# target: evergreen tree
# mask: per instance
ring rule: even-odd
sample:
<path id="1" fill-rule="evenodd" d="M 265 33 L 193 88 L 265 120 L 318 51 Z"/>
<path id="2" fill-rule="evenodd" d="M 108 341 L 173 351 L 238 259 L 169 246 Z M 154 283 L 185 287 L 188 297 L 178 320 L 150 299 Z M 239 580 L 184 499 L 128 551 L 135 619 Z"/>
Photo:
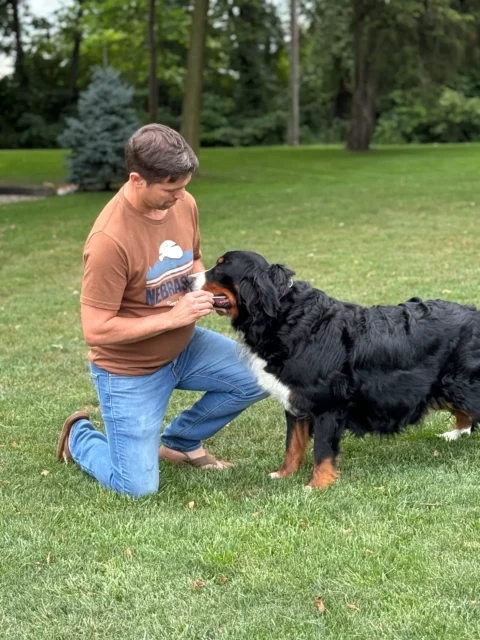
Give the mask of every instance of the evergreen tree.
<path id="1" fill-rule="evenodd" d="M 124 147 L 129 137 L 137 127 L 135 111 L 130 105 L 134 94 L 134 89 L 123 84 L 120 79 L 120 72 L 110 67 L 96 67 L 93 73 L 92 81 L 86 90 L 80 94 L 78 105 L 78 118 L 66 118 L 66 127 L 60 138 L 61 145 L 71 150 L 69 161 L 69 180 L 84 189 L 93 189 L 98 188 L 109 190 L 113 182 L 125 179 Z"/>

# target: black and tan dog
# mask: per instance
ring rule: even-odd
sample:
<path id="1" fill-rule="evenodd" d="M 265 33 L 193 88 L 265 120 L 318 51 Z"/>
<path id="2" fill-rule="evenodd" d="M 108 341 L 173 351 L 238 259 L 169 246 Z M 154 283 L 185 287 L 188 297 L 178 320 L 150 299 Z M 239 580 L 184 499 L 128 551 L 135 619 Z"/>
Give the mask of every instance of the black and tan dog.
<path id="1" fill-rule="evenodd" d="M 350 429 L 360 436 L 369 432 L 394 433 L 409 425 L 418 423 L 430 409 L 448 410 L 456 417 L 456 425 L 445 437 L 453 440 L 463 432 L 469 432 L 480 418 L 480 312 L 473 307 L 440 300 L 421 301 L 417 297 L 396 306 L 365 307 L 335 300 L 306 282 L 292 280 L 294 272 L 280 265 L 270 264 L 259 254 L 243 251 L 231 251 L 221 256 L 211 270 L 191 277 L 190 290 L 203 289 L 213 292 L 216 310 L 230 317 L 232 325 L 240 336 L 260 384 L 285 406 L 287 422 L 287 444 L 284 464 L 272 477 L 287 477 L 301 466 L 310 435 L 314 437 L 314 472 L 309 487 L 326 487 L 337 478 L 336 463 L 343 430 Z"/>

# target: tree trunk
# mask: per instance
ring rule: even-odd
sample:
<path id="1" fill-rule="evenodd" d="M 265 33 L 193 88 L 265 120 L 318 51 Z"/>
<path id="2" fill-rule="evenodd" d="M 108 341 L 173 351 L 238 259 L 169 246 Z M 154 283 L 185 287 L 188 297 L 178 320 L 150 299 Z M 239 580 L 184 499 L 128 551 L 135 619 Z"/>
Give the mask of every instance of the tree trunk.
<path id="1" fill-rule="evenodd" d="M 208 7 L 208 0 L 195 0 L 191 31 L 191 36 L 187 67 L 187 73 L 182 112 L 182 120 L 181 133 L 195 152 L 197 152 L 200 144 L 200 122 L 203 81 L 204 61 Z"/>
<path id="2" fill-rule="evenodd" d="M 290 9 L 291 9 L 290 30 L 290 72 L 289 76 L 290 102 L 289 125 L 288 139 L 291 146 L 298 146 L 299 142 L 299 37 L 297 15 L 297 0 L 291 0 Z"/>
<path id="3" fill-rule="evenodd" d="M 366 37 L 363 18 L 354 23 L 354 55 L 355 77 L 351 121 L 350 129 L 348 135 L 347 148 L 352 151 L 368 151 L 375 127 L 375 102 L 377 86 L 377 76 L 375 64 L 375 52 L 370 50 L 370 38 Z"/>
<path id="4" fill-rule="evenodd" d="M 69 95 L 69 102 L 74 102 L 78 96 L 77 85 L 79 70 L 80 48 L 83 34 L 81 30 L 80 23 L 83 13 L 83 9 L 82 5 L 85 0 L 78 0 L 78 7 L 74 35 L 74 42 L 73 46 L 70 71 L 69 88 L 68 97 Z"/>
<path id="5" fill-rule="evenodd" d="M 15 75 L 20 82 L 24 82 L 26 80 L 25 61 L 22 39 L 22 31 L 19 13 L 19 0 L 9 0 L 12 8 L 13 16 L 13 28 L 15 36 L 15 48 L 16 52 L 15 65 Z"/>
<path id="6" fill-rule="evenodd" d="M 149 0 L 148 33 L 149 63 L 149 93 L 148 104 L 149 122 L 153 123 L 157 122 L 158 110 L 158 89 L 157 66 L 156 28 L 156 0 Z"/>

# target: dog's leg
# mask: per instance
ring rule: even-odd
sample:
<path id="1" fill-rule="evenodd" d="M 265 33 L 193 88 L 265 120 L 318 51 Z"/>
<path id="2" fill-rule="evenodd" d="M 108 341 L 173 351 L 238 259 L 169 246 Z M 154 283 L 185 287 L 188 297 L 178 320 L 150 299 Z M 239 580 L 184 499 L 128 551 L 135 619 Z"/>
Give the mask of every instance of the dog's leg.
<path id="1" fill-rule="evenodd" d="M 344 428 L 343 421 L 339 415 L 335 413 L 329 413 L 316 417 L 314 423 L 314 469 L 312 479 L 306 487 L 306 489 L 327 487 L 335 482 L 338 476 L 336 468 L 337 457 L 339 452 L 341 436 Z"/>
<path id="2" fill-rule="evenodd" d="M 447 441 L 457 440 L 464 434 L 470 435 L 472 432 L 473 417 L 468 414 L 460 410 L 452 409 L 450 411 L 455 418 L 456 422 L 452 430 L 439 435 Z"/>
<path id="3" fill-rule="evenodd" d="M 278 478 L 287 477 L 297 471 L 303 462 L 305 453 L 309 440 L 309 420 L 302 418 L 297 418 L 286 411 L 287 430 L 286 449 L 285 460 L 283 466 L 277 471 L 270 474 L 270 478 Z"/>

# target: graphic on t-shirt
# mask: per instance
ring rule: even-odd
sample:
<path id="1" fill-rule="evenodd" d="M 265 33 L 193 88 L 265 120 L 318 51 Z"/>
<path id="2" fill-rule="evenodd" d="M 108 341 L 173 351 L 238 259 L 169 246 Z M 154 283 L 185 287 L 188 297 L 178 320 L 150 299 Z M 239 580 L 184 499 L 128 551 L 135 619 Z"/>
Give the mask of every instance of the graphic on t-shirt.
<path id="1" fill-rule="evenodd" d="M 180 246 L 172 240 L 166 240 L 160 245 L 159 252 L 159 257 L 155 265 L 148 270 L 146 277 L 146 303 L 150 305 L 155 305 L 175 294 L 185 290 L 185 277 L 191 271 L 193 264 L 193 250 L 188 250 L 184 252 Z"/>

